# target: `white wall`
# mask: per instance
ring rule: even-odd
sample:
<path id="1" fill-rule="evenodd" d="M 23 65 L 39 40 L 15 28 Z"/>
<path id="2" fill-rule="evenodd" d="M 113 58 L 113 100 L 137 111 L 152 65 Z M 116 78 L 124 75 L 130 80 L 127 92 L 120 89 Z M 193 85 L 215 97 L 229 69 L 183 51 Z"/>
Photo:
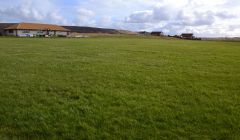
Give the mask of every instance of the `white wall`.
<path id="1" fill-rule="evenodd" d="M 14 30 L 13 29 L 13 33 L 10 33 L 9 30 L 6 30 L 5 33 L 7 36 L 16 36 L 16 32 L 18 31 Z"/>
<path id="2" fill-rule="evenodd" d="M 13 36 L 17 36 L 15 35 L 20 36 L 25 36 L 29 35 L 33 36 L 42 35 L 47 35 L 47 31 L 43 31 L 39 32 L 39 30 L 26 30 L 29 32 L 25 32 L 25 30 L 13 30 L 13 33 L 9 33 L 9 30 L 7 30 L 6 33 L 6 35 Z M 63 31 L 49 31 L 49 35 L 53 36 L 54 35 L 59 36 L 57 35 L 67 36 L 68 34 L 67 32 Z"/>
<path id="3" fill-rule="evenodd" d="M 69 34 L 67 32 L 57 31 L 56 30 L 56 35 L 60 35 L 67 36 Z"/>

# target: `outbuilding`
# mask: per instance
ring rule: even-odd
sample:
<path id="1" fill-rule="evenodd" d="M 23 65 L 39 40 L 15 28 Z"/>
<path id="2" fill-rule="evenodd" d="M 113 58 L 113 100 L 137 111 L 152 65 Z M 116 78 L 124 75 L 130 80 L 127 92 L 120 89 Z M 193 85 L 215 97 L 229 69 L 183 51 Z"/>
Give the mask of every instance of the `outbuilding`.
<path id="1" fill-rule="evenodd" d="M 146 35 L 144 36 L 150 35 L 150 33 L 146 31 L 141 31 L 137 33 L 140 35 Z"/>
<path id="2" fill-rule="evenodd" d="M 182 39 L 190 39 L 191 40 L 195 38 L 193 35 L 193 33 L 182 33 L 181 36 Z"/>
<path id="3" fill-rule="evenodd" d="M 164 33 L 161 31 L 154 31 L 150 33 L 152 34 L 150 35 L 157 36 L 164 36 Z"/>

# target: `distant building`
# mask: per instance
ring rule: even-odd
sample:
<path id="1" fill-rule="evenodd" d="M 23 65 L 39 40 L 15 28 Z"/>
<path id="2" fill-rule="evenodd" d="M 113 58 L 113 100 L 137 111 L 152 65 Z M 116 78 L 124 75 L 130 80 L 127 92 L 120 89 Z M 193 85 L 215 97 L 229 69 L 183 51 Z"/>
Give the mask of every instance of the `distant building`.
<path id="1" fill-rule="evenodd" d="M 150 33 L 146 31 L 142 31 L 137 33 L 140 35 L 150 35 Z"/>
<path id="2" fill-rule="evenodd" d="M 190 39 L 191 40 L 195 38 L 193 35 L 193 33 L 182 33 L 180 37 L 183 39 Z"/>
<path id="3" fill-rule="evenodd" d="M 33 36 L 67 36 L 69 34 L 70 30 L 66 29 L 63 27 L 56 25 L 47 24 L 29 23 L 16 23 L 18 24 L 14 24 L 8 27 L 4 28 L 4 34 L 8 36 L 26 36 L 24 37 L 28 36 L 32 37 Z"/>
<path id="4" fill-rule="evenodd" d="M 157 36 L 164 36 L 164 33 L 161 31 L 154 31 L 150 33 L 152 34 L 150 35 Z"/>

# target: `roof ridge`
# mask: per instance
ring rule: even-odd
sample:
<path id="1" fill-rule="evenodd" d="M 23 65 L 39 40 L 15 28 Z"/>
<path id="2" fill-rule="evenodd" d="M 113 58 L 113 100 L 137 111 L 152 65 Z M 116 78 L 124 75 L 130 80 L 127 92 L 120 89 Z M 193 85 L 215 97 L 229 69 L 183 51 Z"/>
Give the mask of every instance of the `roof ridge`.
<path id="1" fill-rule="evenodd" d="M 22 23 L 18 23 L 17 28 L 18 29 L 20 24 Z"/>

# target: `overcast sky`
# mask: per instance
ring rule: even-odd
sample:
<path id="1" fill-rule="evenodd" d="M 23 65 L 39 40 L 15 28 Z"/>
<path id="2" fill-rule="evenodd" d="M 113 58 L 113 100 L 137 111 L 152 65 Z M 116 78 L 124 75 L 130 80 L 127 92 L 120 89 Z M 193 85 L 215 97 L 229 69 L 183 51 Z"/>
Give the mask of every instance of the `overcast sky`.
<path id="1" fill-rule="evenodd" d="M 91 26 L 124 29 L 135 31 L 141 31 L 145 30 L 150 31 L 163 31 L 167 34 L 179 34 L 183 32 L 191 32 L 200 37 L 206 36 L 210 37 L 223 36 L 221 37 L 230 36 L 240 36 L 240 0 L 0 0 L 0 22 L 39 22 L 66 25 Z"/>

